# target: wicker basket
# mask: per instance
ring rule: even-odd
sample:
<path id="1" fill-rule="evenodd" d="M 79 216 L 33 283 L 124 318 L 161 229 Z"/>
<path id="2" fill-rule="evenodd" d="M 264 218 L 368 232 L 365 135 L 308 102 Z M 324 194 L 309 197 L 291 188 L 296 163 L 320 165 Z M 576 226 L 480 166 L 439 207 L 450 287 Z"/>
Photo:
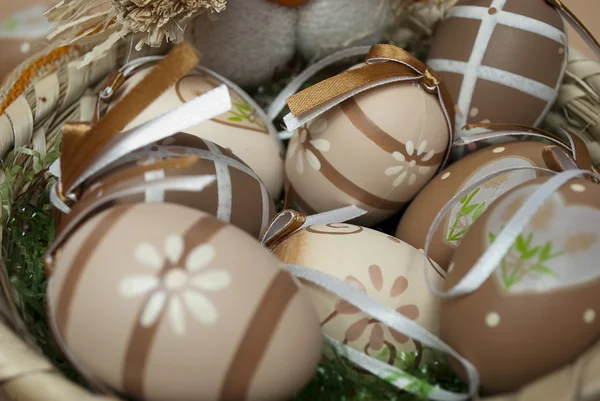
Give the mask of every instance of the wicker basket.
<path id="1" fill-rule="evenodd" d="M 9 78 L 0 92 L 0 155 L 4 163 L 17 163 L 27 170 L 33 169 L 54 145 L 64 121 L 90 121 L 94 96 L 93 87 L 111 72 L 131 58 L 148 55 L 148 52 L 131 54 L 129 43 L 123 43 L 103 58 L 82 69 L 77 69 L 78 60 L 102 37 L 91 37 L 87 42 L 71 48 L 51 48 L 22 64 Z M 0 299 L 0 401 L 78 401 L 115 399 L 108 396 L 93 394 L 67 379 L 42 355 L 32 335 L 28 333 L 20 315 L 21 300 L 11 286 L 5 264 L 0 260 L 0 285 L 2 292 Z M 600 162 L 600 146 L 596 141 L 600 140 L 598 125 L 600 121 L 600 66 L 575 53 L 571 60 L 569 74 L 561 93 L 561 98 L 546 124 L 558 131 L 559 126 L 566 123 L 586 139 L 595 156 L 596 163 Z M 517 394 L 487 399 L 491 401 L 600 401 L 600 343 L 573 364 L 530 385 Z M 33 189 L 26 183 L 18 182 L 9 194 L 3 193 L 3 225 L 12 203 L 18 196 Z M 26 147 L 34 151 L 30 156 L 23 154 L 6 159 L 7 153 L 18 147 Z M 164 53 L 165 49 L 155 49 L 154 53 Z"/>

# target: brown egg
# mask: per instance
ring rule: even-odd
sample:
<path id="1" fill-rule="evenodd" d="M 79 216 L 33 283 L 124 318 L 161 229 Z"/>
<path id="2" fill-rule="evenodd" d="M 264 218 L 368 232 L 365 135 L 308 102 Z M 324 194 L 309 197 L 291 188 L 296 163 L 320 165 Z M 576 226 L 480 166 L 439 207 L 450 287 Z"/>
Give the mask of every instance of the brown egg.
<path id="1" fill-rule="evenodd" d="M 277 401 L 287 399 L 304 386 L 314 374 L 321 356 L 322 338 L 317 316 L 311 303 L 292 276 L 270 252 L 246 233 L 207 214 L 190 208 L 172 204 L 117 205 L 95 216 L 79 228 L 60 249 L 47 290 L 49 318 L 55 335 L 60 338 L 78 364 L 99 381 L 132 398 L 149 401 L 206 401 L 229 400 Z"/>
<path id="2" fill-rule="evenodd" d="M 299 210 L 309 215 L 351 205 L 355 205 L 367 211 L 366 215 L 356 220 L 357 224 L 372 226 L 397 213 L 411 200 L 438 171 L 449 145 L 450 135 L 446 119 L 437 97 L 414 83 L 399 82 L 378 87 L 361 93 L 343 102 L 295 131 L 288 148 L 285 169 L 289 201 Z"/>
<path id="3" fill-rule="evenodd" d="M 452 164 L 433 179 L 417 196 L 403 214 L 396 232 L 396 237 L 420 249 L 424 248 L 428 231 L 437 215 L 453 196 L 487 175 L 500 170 L 513 167 L 529 167 L 533 166 L 547 168 L 543 158 L 543 150 L 546 144 L 534 141 L 518 141 L 481 149 Z M 475 189 L 452 208 L 434 234 L 428 252 L 430 257 L 446 270 L 457 248 L 468 229 L 495 199 L 516 186 L 547 173 L 533 170 L 522 170 L 504 174 L 491 179 Z"/>
<path id="4" fill-rule="evenodd" d="M 443 300 L 441 308 L 441 338 L 477 367 L 483 389 L 489 392 L 511 392 L 572 362 L 600 339 L 600 270 L 597 263 L 600 258 L 600 186 L 590 181 L 578 178 L 570 181 L 541 206 L 493 273 L 476 291 L 464 296 Z M 502 229 L 534 191 L 549 178 L 541 177 L 521 185 L 502 196 L 473 224 L 456 252 L 445 285 L 446 289 L 454 286 L 472 267 Z M 462 376 L 462 368 L 456 368 L 457 373 Z"/>
<path id="5" fill-rule="evenodd" d="M 223 147 L 228 148 L 253 169 L 265 184 L 271 195 L 276 199 L 280 196 L 283 185 L 283 148 L 275 130 L 269 121 L 263 121 L 247 95 L 230 87 L 229 92 L 232 99 L 233 109 L 218 117 L 189 128 L 185 132 L 198 137 L 209 140 Z M 181 79 L 157 99 L 125 128 L 130 129 L 159 116 L 221 85 L 223 83 L 202 70 L 197 70 Z M 110 107 L 115 107 L 120 99 L 131 90 L 154 68 L 150 67 L 136 73 L 126 81 L 123 87 L 112 102 Z"/>
<path id="6" fill-rule="evenodd" d="M 0 83 L 15 68 L 22 62 L 44 48 L 44 41 L 50 30 L 50 25 L 44 15 L 46 8 L 46 1 L 42 0 L 22 0 L 20 1 L 2 1 L 0 5 L 0 54 L 2 54 L 0 62 Z"/>
<path id="7" fill-rule="evenodd" d="M 469 133 L 459 131 L 466 123 L 495 122 L 514 123 L 535 126 L 540 124 L 554 102 L 565 71 L 568 49 L 564 23 L 557 10 L 542 0 L 460 0 L 456 6 L 449 10 L 445 20 L 436 31 L 427 64 L 440 74 L 455 102 L 456 128 L 458 138 Z"/>
<path id="8" fill-rule="evenodd" d="M 233 224 L 257 238 L 263 235 L 276 212 L 273 200 L 265 186 L 254 172 L 247 165 L 231 152 L 209 141 L 187 134 L 177 134 L 158 143 L 151 144 L 128 155 L 106 169 L 88 183 L 80 199 L 68 215 L 61 217 L 61 228 L 78 215 L 86 210 L 99 199 L 146 182 L 161 180 L 165 178 L 208 175 L 217 177 L 215 183 L 199 192 L 157 190 L 144 192 L 121 198 L 116 202 L 120 204 L 159 202 L 174 203 L 194 208 L 208 213 L 227 223 Z M 160 167 L 152 168 L 157 162 L 174 159 L 175 163 L 167 168 Z M 179 159 L 182 164 L 176 163 Z"/>
<path id="9" fill-rule="evenodd" d="M 424 253 L 395 238 L 374 230 L 348 224 L 314 225 L 298 231 L 275 247 L 274 252 L 283 262 L 305 266 L 328 274 L 347 283 L 414 321 L 434 334 L 438 334 L 439 324 L 439 301 L 428 288 L 423 273 L 425 262 Z M 414 353 L 418 362 L 423 357 L 422 346 L 419 342 L 389 328 L 348 303 L 312 283 L 303 282 L 318 312 L 324 333 L 345 344 L 378 359 L 401 368 L 407 368 L 401 353 Z M 443 283 L 443 272 L 439 267 L 426 264 L 431 267 L 430 276 L 435 287 L 441 290 Z"/>

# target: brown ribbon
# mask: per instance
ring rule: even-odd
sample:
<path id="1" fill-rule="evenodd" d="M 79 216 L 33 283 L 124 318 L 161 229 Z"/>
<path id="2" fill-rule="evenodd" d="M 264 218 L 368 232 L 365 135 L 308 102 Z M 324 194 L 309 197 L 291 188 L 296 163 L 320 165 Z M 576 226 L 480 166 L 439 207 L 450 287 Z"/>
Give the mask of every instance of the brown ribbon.
<path id="1" fill-rule="evenodd" d="M 112 109 L 96 122 L 85 135 L 85 141 L 79 140 L 76 152 L 68 151 L 69 159 L 63 158 L 61 164 L 62 174 L 58 192 L 70 189 L 77 179 L 93 162 L 101 153 L 115 136 L 119 133 L 157 98 L 195 67 L 199 61 L 194 50 L 186 41 L 176 47 L 130 92 L 120 101 L 119 106 Z M 119 80 L 111 77 L 114 82 Z M 62 199 L 66 197 L 61 193 Z M 71 136 L 77 137 L 77 133 Z"/>
<path id="2" fill-rule="evenodd" d="M 438 74 L 408 52 L 392 45 L 378 44 L 371 48 L 365 60 L 366 66 L 346 71 L 329 79 L 320 82 L 288 98 L 287 103 L 292 114 L 296 117 L 310 111 L 347 93 L 376 82 L 392 78 L 403 78 L 421 81 L 428 92 L 437 94 L 439 92 L 440 100 L 446 111 L 452 141 L 454 123 L 452 110 L 453 104 L 450 95 Z"/>

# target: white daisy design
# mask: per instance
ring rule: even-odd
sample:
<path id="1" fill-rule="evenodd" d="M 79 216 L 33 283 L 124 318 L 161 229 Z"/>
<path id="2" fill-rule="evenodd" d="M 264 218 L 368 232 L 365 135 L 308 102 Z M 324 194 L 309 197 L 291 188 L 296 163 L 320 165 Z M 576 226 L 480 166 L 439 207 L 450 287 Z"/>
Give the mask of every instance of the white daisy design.
<path id="1" fill-rule="evenodd" d="M 193 249 L 183 262 L 182 257 L 185 250 L 184 238 L 180 235 L 170 235 L 165 240 L 163 256 L 153 245 L 145 243 L 141 244 L 135 249 L 134 256 L 136 261 L 154 274 L 138 275 L 126 277 L 121 281 L 119 290 L 121 295 L 127 298 L 150 295 L 149 299 L 145 305 L 142 314 L 140 324 L 145 327 L 150 327 L 154 325 L 164 311 L 169 319 L 172 329 L 177 335 L 182 336 L 186 334 L 186 311 L 199 322 L 206 325 L 214 325 L 218 320 L 218 311 L 210 300 L 203 292 L 213 292 L 223 290 L 229 286 L 231 282 L 230 274 L 226 271 L 221 269 L 207 269 L 216 257 L 216 252 L 213 246 L 206 244 L 202 244 Z"/>
<path id="2" fill-rule="evenodd" d="M 313 168 L 318 171 L 321 169 L 321 164 L 317 157 L 312 150 L 305 148 L 305 143 L 307 142 L 309 135 L 313 136 L 323 133 L 327 128 L 328 124 L 326 118 L 320 118 L 312 122 L 309 123 L 295 132 L 289 147 L 289 154 L 292 156 L 297 154 L 297 158 L 296 167 L 299 174 L 303 174 L 305 166 L 304 165 L 304 158 L 306 158 L 306 162 Z M 328 152 L 331 147 L 330 142 L 324 139 L 313 139 L 308 141 L 315 149 L 321 152 Z"/>
<path id="3" fill-rule="evenodd" d="M 418 162 L 426 162 L 432 159 L 435 154 L 433 150 L 426 151 L 427 146 L 428 144 L 426 140 L 422 140 L 416 148 L 413 141 L 408 141 L 405 146 L 407 155 L 413 159 L 408 161 L 404 154 L 396 151 L 392 153 L 392 157 L 402 164 L 385 169 L 385 176 L 393 176 L 398 175 L 393 183 L 393 187 L 397 187 L 404 183 L 408 177 L 408 184 L 411 186 L 415 184 L 418 174 L 423 175 L 427 174 L 430 171 L 431 167 L 427 166 L 417 166 Z"/>

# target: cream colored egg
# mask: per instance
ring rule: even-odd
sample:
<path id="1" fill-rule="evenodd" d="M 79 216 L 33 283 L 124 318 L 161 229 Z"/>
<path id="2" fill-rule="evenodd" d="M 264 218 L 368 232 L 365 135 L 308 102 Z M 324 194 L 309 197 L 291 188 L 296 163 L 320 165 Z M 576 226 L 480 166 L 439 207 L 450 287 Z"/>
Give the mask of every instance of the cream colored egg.
<path id="1" fill-rule="evenodd" d="M 357 224 L 370 226 L 376 224 L 400 211 L 438 171 L 446 153 L 450 136 L 448 124 L 437 97 L 416 84 L 400 82 L 386 85 L 358 94 L 311 121 L 296 131 L 290 143 L 285 164 L 286 184 L 289 188 L 288 198 L 296 208 L 308 214 L 327 211 L 355 204 L 369 212 L 358 220 Z"/>
<path id="2" fill-rule="evenodd" d="M 47 290 L 49 318 L 55 335 L 60 338 L 76 361 L 98 380 L 134 399 L 148 401 L 209 401 L 232 400 L 275 401 L 287 399 L 304 386 L 314 374 L 321 356 L 322 339 L 317 316 L 309 300 L 296 281 L 270 252 L 248 234 L 203 212 L 173 204 L 119 205 L 99 213 L 80 227 L 61 248 Z"/>
<path id="3" fill-rule="evenodd" d="M 330 224 L 309 227 L 297 232 L 275 247 L 274 252 L 283 262 L 295 264 L 321 271 L 343 281 L 414 321 L 434 334 L 439 333 L 439 301 L 428 288 L 424 278 L 425 257 L 422 252 L 395 238 L 373 230 L 348 224 Z M 416 352 L 418 359 L 421 355 L 421 344 L 400 333 L 391 330 L 345 301 L 313 284 L 304 283 L 319 315 L 323 332 L 341 342 L 358 350 L 397 366 L 403 367 L 398 352 Z M 433 285 L 440 290 L 444 280 L 442 270 L 436 265 L 427 264 Z"/>
<path id="4" fill-rule="evenodd" d="M 283 184 L 283 149 L 274 129 L 270 128 L 270 122 L 262 120 L 254 106 L 246 99 L 244 95 L 229 87 L 233 105 L 232 110 L 218 117 L 189 128 L 185 132 L 211 141 L 230 150 L 252 168 L 262 180 L 272 196 L 276 199 L 280 196 Z M 159 116 L 221 85 L 220 81 L 204 72 L 198 70 L 181 79 L 164 93 L 127 126 L 126 129 L 132 128 Z M 138 72 L 127 80 L 124 86 L 112 103 L 111 108 L 151 71 L 151 67 Z"/>

